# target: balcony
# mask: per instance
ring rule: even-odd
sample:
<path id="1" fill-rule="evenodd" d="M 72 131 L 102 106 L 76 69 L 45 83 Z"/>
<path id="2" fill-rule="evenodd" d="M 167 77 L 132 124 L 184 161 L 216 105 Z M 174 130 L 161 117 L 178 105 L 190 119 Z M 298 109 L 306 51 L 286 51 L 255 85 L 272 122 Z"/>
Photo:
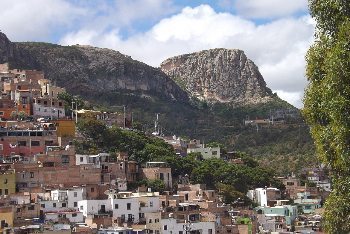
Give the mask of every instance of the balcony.
<path id="1" fill-rule="evenodd" d="M 113 211 L 109 210 L 105 210 L 102 209 L 98 210 L 98 215 L 103 216 L 107 216 L 112 217 L 113 215 Z"/>

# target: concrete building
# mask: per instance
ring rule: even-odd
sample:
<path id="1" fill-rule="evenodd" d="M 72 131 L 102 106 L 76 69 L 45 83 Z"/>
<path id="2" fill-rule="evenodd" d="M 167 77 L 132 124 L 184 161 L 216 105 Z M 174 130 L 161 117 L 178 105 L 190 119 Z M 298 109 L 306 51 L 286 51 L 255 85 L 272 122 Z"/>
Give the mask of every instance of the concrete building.
<path id="1" fill-rule="evenodd" d="M 167 189 L 171 189 L 172 187 L 172 179 L 171 168 L 164 162 L 146 162 L 146 167 L 141 169 L 141 177 L 150 180 L 154 180 L 158 179 L 163 181 Z"/>
<path id="2" fill-rule="evenodd" d="M 294 200 L 294 203 L 298 204 L 298 207 L 300 207 L 303 213 L 306 214 L 314 213 L 316 209 L 321 208 L 321 199 L 311 197 L 310 192 L 304 192 L 302 193 L 298 193 L 297 195 L 297 199 Z"/>
<path id="3" fill-rule="evenodd" d="M 65 116 L 65 110 L 64 106 L 63 101 L 53 98 L 45 97 L 41 97 L 43 98 L 34 98 L 33 103 L 33 116 L 36 117 L 49 117 L 52 119 L 57 119 L 64 118 Z"/>
<path id="4" fill-rule="evenodd" d="M 297 211 L 297 206 L 283 205 L 285 206 L 265 207 L 256 207 L 257 212 L 258 216 L 258 221 L 262 229 L 262 230 L 266 231 L 275 232 L 291 231 L 294 224 L 294 222 L 298 214 Z"/>
<path id="5" fill-rule="evenodd" d="M 267 206 L 267 192 L 265 188 L 257 188 L 254 190 L 249 190 L 247 194 L 248 197 L 253 201 L 257 203 L 258 203 L 259 206 Z"/>
<path id="6" fill-rule="evenodd" d="M 189 148 L 187 149 L 187 153 L 200 153 L 202 155 L 203 159 L 218 158 L 220 158 L 220 147 L 212 147 L 214 148 L 208 147 L 204 147 L 202 148 Z"/>
<path id="7" fill-rule="evenodd" d="M 0 167 L 0 197 L 3 195 L 10 195 L 15 193 L 16 191 L 16 177 L 15 170 L 11 169 L 7 167 Z"/>
<path id="8" fill-rule="evenodd" d="M 2 128 L 0 130 L 0 136 L 1 140 L 0 147 L 0 156 L 4 157 L 5 159 L 15 155 L 19 155 L 23 157 L 32 157 L 36 154 L 43 153 L 45 152 L 46 146 L 58 145 L 58 139 L 56 133 L 56 129 L 46 129 L 39 125 L 34 126 L 32 123 L 23 123 L 23 127 L 20 126 L 21 123 L 15 122 L 13 126 Z"/>

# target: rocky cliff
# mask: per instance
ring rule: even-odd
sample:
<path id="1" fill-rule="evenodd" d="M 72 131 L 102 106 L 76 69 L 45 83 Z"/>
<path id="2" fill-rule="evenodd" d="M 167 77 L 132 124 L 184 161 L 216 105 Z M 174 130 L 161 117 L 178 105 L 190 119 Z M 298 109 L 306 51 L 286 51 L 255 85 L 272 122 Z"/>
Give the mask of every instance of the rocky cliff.
<path id="1" fill-rule="evenodd" d="M 231 49 L 213 49 L 211 50 L 206 50 L 195 53 L 182 55 L 170 58 L 161 63 L 161 70 L 174 80 L 187 91 L 190 95 L 209 102 L 214 102 L 241 104 L 253 104 L 264 103 L 272 100 L 272 93 L 270 89 L 266 87 L 266 84 L 256 65 L 250 60 L 246 56 L 243 51 Z"/>
<path id="2" fill-rule="evenodd" d="M 109 49 L 104 49 L 88 46 L 62 46 L 46 43 L 11 43 L 4 34 L 0 33 L 0 63 L 9 62 L 12 68 L 35 69 L 44 71 L 46 76 L 51 80 L 58 85 L 66 88 L 68 92 L 81 95 L 88 98 L 92 95 L 106 95 L 111 92 L 120 91 L 133 92 L 142 95 L 152 96 L 152 95 L 170 100 L 176 100 L 182 102 L 187 102 L 188 98 L 187 94 L 173 81 L 166 76 L 162 71 L 135 60 L 130 57 Z"/>

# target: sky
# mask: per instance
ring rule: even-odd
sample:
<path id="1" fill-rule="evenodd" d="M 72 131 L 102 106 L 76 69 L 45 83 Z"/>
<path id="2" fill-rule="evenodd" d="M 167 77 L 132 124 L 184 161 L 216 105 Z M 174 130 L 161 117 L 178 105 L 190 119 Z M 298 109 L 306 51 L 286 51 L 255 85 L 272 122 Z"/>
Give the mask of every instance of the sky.
<path id="1" fill-rule="evenodd" d="M 0 0 L 1 11 L 0 24 L 0 30 L 6 34 L 11 41 L 39 41 L 55 43 L 63 45 L 89 45 L 117 50 L 149 65 L 159 67 L 160 63 L 167 58 L 177 55 L 214 48 L 243 49 L 247 55 L 258 67 L 268 86 L 282 98 L 297 107 L 301 108 L 305 88 L 307 84 L 305 76 L 305 55 L 313 40 L 315 23 L 308 13 L 307 0 L 130 0 Z"/>

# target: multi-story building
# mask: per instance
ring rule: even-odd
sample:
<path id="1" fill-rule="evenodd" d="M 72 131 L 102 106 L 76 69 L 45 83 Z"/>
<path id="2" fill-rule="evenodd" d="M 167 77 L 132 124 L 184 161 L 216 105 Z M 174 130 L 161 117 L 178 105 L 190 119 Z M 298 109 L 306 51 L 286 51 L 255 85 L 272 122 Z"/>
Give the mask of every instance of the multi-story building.
<path id="1" fill-rule="evenodd" d="M 165 187 L 168 189 L 172 189 L 172 179 L 171 168 L 164 162 L 146 162 L 146 167 L 141 169 L 141 177 L 150 180 L 154 180 L 158 179 L 164 182 Z"/>
<path id="2" fill-rule="evenodd" d="M 60 100 L 56 98 L 53 98 L 45 96 L 45 97 L 34 98 L 33 103 L 33 116 L 36 117 L 48 117 L 52 119 L 59 119 L 65 117 L 65 110 L 64 106 L 63 101 Z"/>
<path id="3" fill-rule="evenodd" d="M 4 195 L 8 195 L 13 194 L 16 192 L 16 176 L 15 171 L 7 166 L 4 166 L 0 167 L 0 196 Z"/>

